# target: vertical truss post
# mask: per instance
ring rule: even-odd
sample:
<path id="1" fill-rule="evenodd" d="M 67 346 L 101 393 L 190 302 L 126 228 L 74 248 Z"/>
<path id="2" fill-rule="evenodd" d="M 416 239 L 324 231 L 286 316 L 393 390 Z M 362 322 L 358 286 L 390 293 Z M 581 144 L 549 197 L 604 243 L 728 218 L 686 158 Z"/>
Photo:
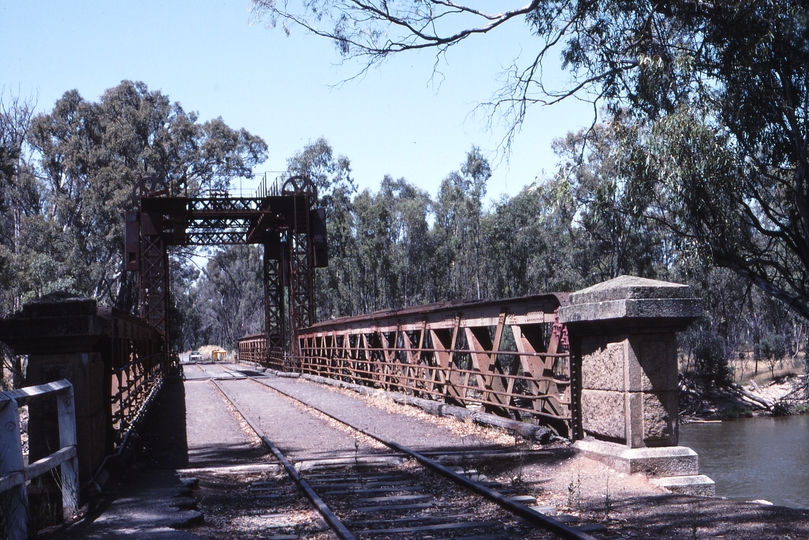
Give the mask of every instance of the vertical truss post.
<path id="1" fill-rule="evenodd" d="M 169 302 L 169 277 L 168 254 L 161 235 L 143 235 L 141 239 L 140 295 L 140 316 L 155 327 L 163 334 L 166 346 L 168 352 L 169 328 L 168 312 Z"/>
<path id="2" fill-rule="evenodd" d="M 264 244 L 264 255 L 263 260 L 265 303 L 265 331 L 267 338 L 266 344 L 268 350 L 279 349 L 284 349 L 286 345 L 284 327 L 284 292 L 283 273 L 285 257 L 279 235 L 277 234 Z"/>
<path id="3" fill-rule="evenodd" d="M 310 195 L 295 195 L 294 200 L 294 228 L 290 233 L 291 248 L 290 257 L 290 321 L 291 347 L 293 355 L 300 353 L 297 341 L 297 334 L 299 329 L 307 328 L 314 323 L 314 261 L 313 248 L 310 236 Z"/>

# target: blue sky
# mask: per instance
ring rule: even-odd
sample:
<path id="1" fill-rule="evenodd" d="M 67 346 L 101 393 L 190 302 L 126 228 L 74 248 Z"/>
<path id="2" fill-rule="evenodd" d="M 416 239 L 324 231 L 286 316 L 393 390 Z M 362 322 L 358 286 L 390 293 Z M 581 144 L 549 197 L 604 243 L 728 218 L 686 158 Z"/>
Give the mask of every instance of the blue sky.
<path id="1" fill-rule="evenodd" d="M 68 2 L 29 0 L 0 0 L 0 91 L 37 99 L 37 110 L 46 113 L 66 90 L 77 89 L 85 99 L 95 101 L 104 90 L 126 79 L 145 82 L 151 90 L 159 90 L 204 120 L 220 116 L 233 128 L 245 128 L 268 142 L 269 158 L 256 172 L 285 170 L 287 158 L 321 135 L 329 140 L 336 153 L 349 157 L 358 186 L 376 191 L 384 174 L 403 178 L 435 195 L 442 177 L 459 168 L 472 144 L 480 147 L 496 167 L 487 192 L 493 200 L 503 193 L 513 195 L 539 175 L 553 173 L 555 161 L 550 142 L 592 122 L 592 109 L 575 102 L 549 108 L 534 107 L 516 139 L 507 162 L 494 153 L 505 132 L 500 127 L 488 128 L 486 116 L 473 114 L 474 107 L 497 91 L 499 74 L 520 54 L 530 54 L 537 44 L 521 21 L 491 35 L 455 47 L 433 74 L 435 55 L 424 53 L 396 57 L 358 79 L 339 84 L 359 71 L 359 64 L 342 64 L 331 43 L 295 29 L 289 38 L 280 29 L 270 30 L 250 15 L 248 0 L 195 0 L 122 2 L 117 0 Z"/>

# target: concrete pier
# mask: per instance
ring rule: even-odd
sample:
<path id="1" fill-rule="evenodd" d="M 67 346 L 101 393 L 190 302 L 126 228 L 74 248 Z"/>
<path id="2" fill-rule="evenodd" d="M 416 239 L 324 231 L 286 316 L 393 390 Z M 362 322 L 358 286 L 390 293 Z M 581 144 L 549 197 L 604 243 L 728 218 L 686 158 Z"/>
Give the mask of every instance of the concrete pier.
<path id="1" fill-rule="evenodd" d="M 681 493 L 713 494 L 713 482 L 699 474 L 697 456 L 692 450 L 678 446 L 678 377 L 676 333 L 684 330 L 703 313 L 701 301 L 693 296 L 688 286 L 642 278 L 623 276 L 571 294 L 568 305 L 559 309 L 559 319 L 568 327 L 572 360 L 580 365 L 580 423 L 585 439 L 576 443 L 580 450 L 618 470 L 630 473 L 639 472 L 658 478 L 660 485 Z M 676 481 L 664 481 L 670 477 L 676 477 Z"/>

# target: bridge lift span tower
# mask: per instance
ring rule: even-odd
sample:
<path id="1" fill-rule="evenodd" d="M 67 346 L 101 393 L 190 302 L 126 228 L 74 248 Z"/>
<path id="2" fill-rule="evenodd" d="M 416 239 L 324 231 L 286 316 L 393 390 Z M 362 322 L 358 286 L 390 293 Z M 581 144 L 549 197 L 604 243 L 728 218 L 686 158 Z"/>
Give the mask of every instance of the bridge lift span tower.
<path id="1" fill-rule="evenodd" d="M 314 268 L 327 266 L 327 248 L 325 210 L 316 207 L 317 195 L 315 187 L 307 177 L 295 176 L 269 186 L 263 181 L 254 197 L 231 197 L 227 191 L 211 191 L 207 197 L 193 197 L 176 195 L 163 179 L 150 176 L 142 178 L 133 191 L 134 209 L 126 214 L 124 270 L 138 273 L 139 315 L 163 333 L 167 352 L 169 348 L 169 328 L 170 274 L 168 248 L 172 246 L 207 246 L 249 244 L 260 244 L 264 246 L 263 277 L 265 292 L 265 328 L 268 351 L 279 351 L 287 348 L 286 313 L 290 335 L 294 336 L 297 330 L 311 326 L 315 321 L 314 288 Z"/>

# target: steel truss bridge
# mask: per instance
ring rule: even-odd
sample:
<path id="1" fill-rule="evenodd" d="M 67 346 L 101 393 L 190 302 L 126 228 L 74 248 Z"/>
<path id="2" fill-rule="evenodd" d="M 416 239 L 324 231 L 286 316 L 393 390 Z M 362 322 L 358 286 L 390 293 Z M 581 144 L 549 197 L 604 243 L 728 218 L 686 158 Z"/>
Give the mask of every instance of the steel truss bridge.
<path id="1" fill-rule="evenodd" d="M 172 246 L 208 246 L 240 244 L 260 244 L 264 246 L 263 277 L 265 292 L 265 340 L 269 350 L 281 350 L 287 348 L 287 324 L 291 335 L 296 335 L 297 329 L 311 326 L 315 320 L 314 297 L 314 268 L 327 266 L 325 211 L 315 207 L 317 196 L 315 188 L 308 178 L 293 177 L 272 186 L 263 181 L 254 197 L 231 197 L 227 191 L 212 191 L 208 197 L 177 196 L 164 180 L 152 176 L 141 179 L 133 191 L 135 210 L 126 213 L 125 270 L 138 273 L 139 315 L 162 333 L 168 352 L 170 287 L 168 248 Z"/>
<path id="2" fill-rule="evenodd" d="M 178 196 L 159 178 L 146 177 L 134 188 L 135 210 L 126 214 L 125 270 L 138 272 L 140 316 L 164 335 L 165 348 L 168 352 L 170 284 L 168 250 L 170 246 L 209 246 L 233 244 L 260 244 L 264 246 L 263 275 L 265 290 L 265 333 L 240 340 L 240 357 L 282 370 L 320 375 L 462 406 L 477 406 L 488 412 L 525 421 L 541 422 L 566 435 L 577 432 L 575 404 L 576 372 L 570 361 L 566 329 L 558 321 L 556 310 L 567 302 L 567 296 L 561 294 L 465 304 L 439 304 L 316 323 L 314 297 L 314 268 L 327 266 L 327 243 L 324 211 L 315 207 L 317 196 L 314 186 L 305 177 L 293 177 L 271 188 L 263 182 L 254 197 L 232 197 L 226 192 L 211 192 L 208 197 Z"/>
<path id="3" fill-rule="evenodd" d="M 260 363 L 279 370 L 312 374 L 466 407 L 479 407 L 489 413 L 550 426 L 563 435 L 572 436 L 579 431 L 577 424 L 577 367 L 570 359 L 567 329 L 558 321 L 557 309 L 567 303 L 567 294 L 552 294 L 486 302 L 435 304 L 316 323 L 298 331 L 296 352 L 270 351 L 264 335 L 248 336 L 239 341 L 240 359 Z"/>

